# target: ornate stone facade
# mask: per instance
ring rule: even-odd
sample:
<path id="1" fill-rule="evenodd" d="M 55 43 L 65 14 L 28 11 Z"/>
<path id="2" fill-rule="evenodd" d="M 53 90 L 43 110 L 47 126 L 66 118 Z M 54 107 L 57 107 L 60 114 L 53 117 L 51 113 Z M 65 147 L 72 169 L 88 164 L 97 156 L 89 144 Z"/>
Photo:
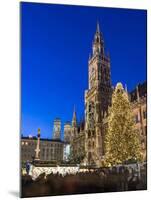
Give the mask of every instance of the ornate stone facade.
<path id="1" fill-rule="evenodd" d="M 86 155 L 85 148 L 85 136 L 84 121 L 81 121 L 79 125 L 77 125 L 77 132 L 74 136 L 71 142 L 71 150 L 72 156 L 74 160 L 75 161 L 79 163 L 81 163 Z"/>
<path id="2" fill-rule="evenodd" d="M 102 33 L 101 33 L 99 28 L 99 24 L 97 24 L 97 29 L 94 37 L 93 46 L 93 51 L 92 56 L 89 57 L 88 65 L 89 69 L 88 68 L 89 74 L 89 89 L 85 91 L 85 138 L 86 136 L 85 143 L 85 149 L 86 153 L 85 162 L 87 164 L 95 164 L 99 165 L 101 159 L 103 155 L 103 119 L 108 112 L 108 107 L 111 103 L 111 99 L 112 91 L 111 83 L 110 62 L 110 58 L 105 53 L 104 41 Z"/>
<path id="3" fill-rule="evenodd" d="M 74 108 L 72 120 L 71 136 L 71 142 L 70 140 L 71 148 L 71 159 L 73 159 L 77 157 L 78 157 L 77 144 L 78 144 L 76 138 L 80 138 L 80 136 L 78 130 L 77 118 L 75 108 Z"/>
<path id="4" fill-rule="evenodd" d="M 97 22 L 97 27 L 93 42 L 92 49 L 92 55 L 89 56 L 88 65 L 88 82 L 89 80 L 88 88 L 85 92 L 85 119 L 78 124 L 77 119 L 75 108 L 73 114 L 72 122 L 65 123 L 64 128 L 64 142 L 60 141 L 61 129 L 61 120 L 58 118 L 54 120 L 53 136 L 53 140 L 45 139 L 40 139 L 40 160 L 55 160 L 59 161 L 63 159 L 65 161 L 69 161 L 69 157 L 72 156 L 76 161 L 86 165 L 93 165 L 100 166 L 102 160 L 104 156 L 104 144 L 105 134 L 107 129 L 108 123 L 107 119 L 108 113 L 108 108 L 111 104 L 111 100 L 112 96 L 113 88 L 111 84 L 110 57 L 105 52 L 104 39 Z M 147 84 L 145 83 L 143 84 L 139 84 L 136 89 L 129 93 L 129 98 L 131 102 L 137 129 L 139 130 L 141 143 L 142 143 L 142 151 L 144 156 L 144 160 L 146 160 L 146 153 L 147 121 Z M 28 138 L 22 137 L 22 160 L 31 160 L 33 155 L 35 155 L 36 144 L 37 138 Z"/>
<path id="5" fill-rule="evenodd" d="M 131 93 L 130 91 L 129 97 L 132 104 L 133 114 L 134 112 L 134 117 L 136 124 L 136 128 L 138 129 L 140 136 L 140 140 L 141 140 L 143 156 L 144 160 L 146 160 L 147 141 L 147 84 L 145 81 L 143 84 L 139 84 Z"/>
<path id="6" fill-rule="evenodd" d="M 88 70 L 89 78 L 88 76 L 89 84 L 89 88 L 85 92 L 85 116 L 84 129 L 77 131 L 72 136 L 73 140 L 72 141 L 72 150 L 75 156 L 75 157 L 79 155 L 82 149 L 85 153 L 85 158 L 82 163 L 88 165 L 95 165 L 100 166 L 102 158 L 103 158 L 105 153 L 104 150 L 104 144 L 105 134 L 107 130 L 108 124 L 107 118 L 108 114 L 108 108 L 111 104 L 111 99 L 113 90 L 113 86 L 111 84 L 110 59 L 105 53 L 104 48 L 104 43 L 103 36 L 99 28 L 99 24 L 97 24 L 97 29 L 94 38 L 92 49 L 92 56 L 89 56 L 88 65 Z M 129 98 L 132 104 L 132 108 L 134 116 L 136 123 L 136 127 L 139 131 L 140 135 L 140 139 L 142 146 L 142 150 L 145 161 L 146 159 L 146 148 L 147 126 L 147 90 L 146 83 L 142 84 L 139 84 L 136 89 L 129 93 Z M 84 143 L 84 148 L 82 147 Z"/>

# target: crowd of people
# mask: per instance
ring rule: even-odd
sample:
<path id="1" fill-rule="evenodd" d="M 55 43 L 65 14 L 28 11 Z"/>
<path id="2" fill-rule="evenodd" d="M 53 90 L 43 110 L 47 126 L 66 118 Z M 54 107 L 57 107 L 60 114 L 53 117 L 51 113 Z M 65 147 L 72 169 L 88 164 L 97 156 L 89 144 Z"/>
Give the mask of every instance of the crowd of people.
<path id="1" fill-rule="evenodd" d="M 27 174 L 22 176 L 21 182 L 22 196 L 23 197 L 45 196 L 75 194 L 93 193 L 110 192 L 122 191 L 139 190 L 143 190 L 147 189 L 146 176 L 146 167 L 141 172 L 141 177 L 134 173 L 130 173 L 127 168 L 122 167 L 117 171 L 115 167 L 111 170 L 107 169 L 109 168 L 92 169 L 79 172 L 75 174 L 69 174 L 63 175 L 58 173 L 52 173 L 47 175 L 44 173 L 40 174 L 34 181 L 31 176 Z"/>

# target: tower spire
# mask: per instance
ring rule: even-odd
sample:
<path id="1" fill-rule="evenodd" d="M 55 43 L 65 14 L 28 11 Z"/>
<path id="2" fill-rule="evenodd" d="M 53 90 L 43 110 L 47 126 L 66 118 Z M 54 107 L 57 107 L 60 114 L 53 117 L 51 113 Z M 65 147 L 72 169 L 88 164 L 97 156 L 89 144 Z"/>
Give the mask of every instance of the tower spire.
<path id="1" fill-rule="evenodd" d="M 72 126 L 76 126 L 77 124 L 77 120 L 76 115 L 75 104 L 74 106 L 73 115 L 72 122 Z"/>
<path id="2" fill-rule="evenodd" d="M 127 96 L 129 100 L 129 95 L 127 87 L 127 84 L 125 84 L 125 91 L 127 95 Z"/>
<path id="3" fill-rule="evenodd" d="M 125 89 L 126 93 L 128 93 L 127 88 L 127 84 L 125 84 Z"/>
<path id="4" fill-rule="evenodd" d="M 140 98 L 138 84 L 136 88 L 137 97 L 137 101 L 140 102 Z"/>
<path id="5" fill-rule="evenodd" d="M 99 33 L 100 33 L 100 29 L 98 19 L 97 22 L 97 27 L 96 32 Z"/>
<path id="6" fill-rule="evenodd" d="M 99 56 L 100 53 L 104 55 L 104 42 L 102 33 L 100 31 L 99 23 L 97 20 L 96 32 L 94 36 L 93 44 L 92 49 L 93 47 L 93 55 L 98 54 Z"/>

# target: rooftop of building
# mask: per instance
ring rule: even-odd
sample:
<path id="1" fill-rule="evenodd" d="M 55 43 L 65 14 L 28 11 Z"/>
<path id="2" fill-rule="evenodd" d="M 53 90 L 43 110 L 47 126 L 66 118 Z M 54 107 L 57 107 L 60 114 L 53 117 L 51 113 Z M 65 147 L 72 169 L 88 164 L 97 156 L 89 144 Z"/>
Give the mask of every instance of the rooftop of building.
<path id="1" fill-rule="evenodd" d="M 44 138 L 40 138 L 41 141 L 45 141 L 56 142 L 64 142 L 60 139 L 54 139 Z M 30 140 L 37 140 L 37 137 L 36 136 L 30 137 L 32 136 L 28 137 L 30 136 L 22 136 L 21 139 Z"/>
<path id="2" fill-rule="evenodd" d="M 57 116 L 54 120 L 54 122 L 57 121 L 61 122 L 60 121 L 62 120 L 58 117 Z"/>
<path id="3" fill-rule="evenodd" d="M 140 98 L 148 96 L 147 95 L 147 81 L 146 81 L 142 83 L 140 83 L 138 84 L 136 88 L 129 93 L 130 95 L 130 99 L 132 102 L 137 100 L 137 87 L 138 87 L 139 96 Z"/>
<path id="4" fill-rule="evenodd" d="M 64 125 L 71 125 L 71 122 L 70 121 L 66 121 Z"/>

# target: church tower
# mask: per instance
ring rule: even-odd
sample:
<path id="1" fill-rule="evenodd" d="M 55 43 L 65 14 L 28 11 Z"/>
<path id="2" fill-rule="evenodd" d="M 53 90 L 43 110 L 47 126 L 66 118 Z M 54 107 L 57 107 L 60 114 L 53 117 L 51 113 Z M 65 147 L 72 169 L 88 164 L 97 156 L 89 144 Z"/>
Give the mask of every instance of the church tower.
<path id="1" fill-rule="evenodd" d="M 71 141 L 71 127 L 70 122 L 66 122 L 64 125 L 64 140 L 66 143 L 70 143 Z"/>
<path id="2" fill-rule="evenodd" d="M 85 142 L 86 158 L 86 163 L 89 164 L 99 165 L 101 159 L 103 155 L 103 131 L 102 124 L 104 116 L 108 113 L 108 107 L 111 103 L 111 98 L 112 90 L 111 86 L 110 63 L 110 57 L 106 55 L 105 51 L 103 35 L 102 34 L 99 27 L 99 23 L 97 23 L 96 34 L 95 32 L 92 48 L 92 56 L 89 56 L 88 65 L 88 74 L 89 86 L 88 90 L 85 91 L 85 122 L 86 138 Z"/>
<path id="3" fill-rule="evenodd" d="M 57 117 L 54 121 L 53 132 L 53 139 L 59 139 L 60 141 L 61 133 L 61 120 L 58 118 Z"/>

